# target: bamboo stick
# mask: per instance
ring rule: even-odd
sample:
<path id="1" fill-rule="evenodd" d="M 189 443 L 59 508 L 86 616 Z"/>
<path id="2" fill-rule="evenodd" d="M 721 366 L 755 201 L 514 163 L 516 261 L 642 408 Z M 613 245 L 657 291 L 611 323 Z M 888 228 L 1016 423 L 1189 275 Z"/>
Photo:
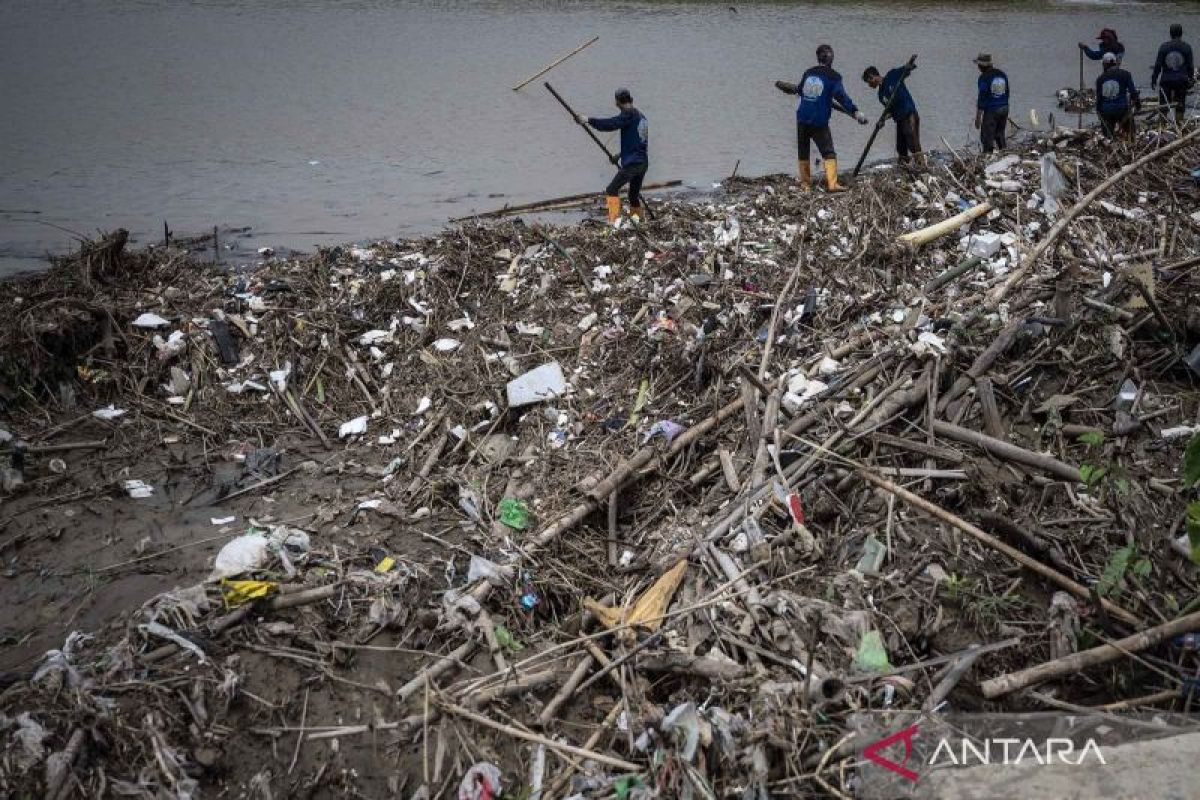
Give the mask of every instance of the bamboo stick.
<path id="1" fill-rule="evenodd" d="M 600 38 L 598 35 L 566 54 L 551 63 L 532 76 L 528 78 L 512 88 L 513 91 L 517 91 L 548 72 L 552 69 L 580 52 L 596 42 Z"/>
<path id="2" fill-rule="evenodd" d="M 1019 671 L 999 676 L 981 683 L 981 690 L 986 698 L 993 699 L 1037 683 L 1079 672 L 1090 667 L 1114 661 L 1124 656 L 1150 648 L 1173 637 L 1200 629 L 1200 612 L 1195 612 L 1167 623 L 1150 628 L 1115 642 L 1072 654 Z"/>
<path id="3" fill-rule="evenodd" d="M 897 237 L 899 243 L 908 247 L 917 248 L 936 240 L 956 230 L 960 227 L 991 211 L 992 207 L 990 203 L 984 202 L 939 223 Z"/>
<path id="4" fill-rule="evenodd" d="M 1037 261 L 1067 229 L 1070 224 L 1096 199 L 1115 184 L 1138 171 L 1147 164 L 1200 138 L 1200 127 L 1190 133 L 1136 160 L 1102 182 L 1086 195 L 1057 222 L 1022 261 L 1020 265 L 1010 273 L 1005 282 L 991 291 L 986 300 L 988 307 L 995 307 L 1015 286 L 1022 283 Z"/>
<path id="5" fill-rule="evenodd" d="M 892 494 L 914 507 L 964 532 L 991 548 L 1003 554 L 1077 597 L 1091 601 L 1091 595 L 1087 588 L 989 534 L 943 508 L 861 467 L 856 472 L 866 481 Z M 1102 600 L 1105 610 L 1131 625 L 1142 624 L 1136 616 L 1107 600 Z"/>

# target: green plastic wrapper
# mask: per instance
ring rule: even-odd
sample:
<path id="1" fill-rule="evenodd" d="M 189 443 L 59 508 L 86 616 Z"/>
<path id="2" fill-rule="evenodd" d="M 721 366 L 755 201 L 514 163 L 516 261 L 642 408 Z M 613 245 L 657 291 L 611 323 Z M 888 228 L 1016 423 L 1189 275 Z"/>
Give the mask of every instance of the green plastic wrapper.
<path id="1" fill-rule="evenodd" d="M 530 519 L 530 512 L 527 504 L 522 500 L 511 497 L 504 497 L 499 504 L 499 519 L 505 525 L 516 530 L 524 530 L 529 527 Z"/>
<path id="2" fill-rule="evenodd" d="M 873 672 L 886 672 L 892 669 L 881 635 L 878 631 L 872 630 L 864 635 L 858 648 L 855 659 L 856 665 L 861 669 Z"/>

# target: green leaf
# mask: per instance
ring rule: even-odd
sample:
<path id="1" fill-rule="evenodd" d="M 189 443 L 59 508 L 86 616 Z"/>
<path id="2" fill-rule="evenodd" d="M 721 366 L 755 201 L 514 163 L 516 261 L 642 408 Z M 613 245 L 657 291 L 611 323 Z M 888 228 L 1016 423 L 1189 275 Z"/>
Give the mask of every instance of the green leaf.
<path id="1" fill-rule="evenodd" d="M 1121 477 L 1114 480 L 1113 484 L 1120 495 L 1125 496 L 1129 494 L 1131 487 L 1130 481 L 1127 478 Z"/>
<path id="2" fill-rule="evenodd" d="M 1189 504 L 1187 511 L 1186 524 L 1186 529 L 1189 540 L 1191 560 L 1196 564 L 1200 564 L 1200 500 Z"/>
<path id="3" fill-rule="evenodd" d="M 1077 441 L 1092 446 L 1100 446 L 1104 441 L 1104 433 L 1097 431 L 1091 431 L 1086 433 L 1082 434 L 1077 437 Z"/>
<path id="4" fill-rule="evenodd" d="M 1116 551 L 1109 560 L 1097 585 L 1097 591 L 1102 596 L 1107 596 L 1123 582 L 1131 560 L 1135 554 L 1135 547 L 1127 546 Z"/>
<path id="5" fill-rule="evenodd" d="M 1151 573 L 1152 569 L 1152 564 L 1147 558 L 1142 558 L 1135 562 L 1132 568 L 1133 573 L 1140 578 L 1148 577 Z"/>
<path id="6" fill-rule="evenodd" d="M 1184 467 L 1184 479 L 1186 487 L 1192 487 L 1200 482 L 1200 432 L 1193 436 L 1193 437 L 1185 451 L 1183 469 Z"/>
<path id="7" fill-rule="evenodd" d="M 1080 474 L 1081 478 L 1086 485 L 1090 487 L 1094 486 L 1104 477 L 1107 472 L 1105 468 L 1089 464 L 1084 464 L 1080 466 Z"/>
<path id="8" fill-rule="evenodd" d="M 504 625 L 495 625 L 494 630 L 497 643 L 512 652 L 518 652 L 524 649 L 524 645 L 517 641 L 510 631 Z"/>

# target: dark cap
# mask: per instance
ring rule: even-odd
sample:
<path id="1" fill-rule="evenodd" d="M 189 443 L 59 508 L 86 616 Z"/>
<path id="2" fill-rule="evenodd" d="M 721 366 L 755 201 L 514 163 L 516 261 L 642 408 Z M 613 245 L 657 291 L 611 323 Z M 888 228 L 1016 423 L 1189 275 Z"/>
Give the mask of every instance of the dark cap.
<path id="1" fill-rule="evenodd" d="M 1117 38 L 1117 34 L 1115 30 L 1110 28 L 1103 28 L 1100 32 L 1097 37 L 1098 40 L 1102 40 L 1108 36 L 1110 36 L 1115 39 Z"/>
<path id="2" fill-rule="evenodd" d="M 632 103 L 632 96 L 630 92 L 627 88 L 619 88 L 615 93 L 615 99 L 617 103 Z"/>

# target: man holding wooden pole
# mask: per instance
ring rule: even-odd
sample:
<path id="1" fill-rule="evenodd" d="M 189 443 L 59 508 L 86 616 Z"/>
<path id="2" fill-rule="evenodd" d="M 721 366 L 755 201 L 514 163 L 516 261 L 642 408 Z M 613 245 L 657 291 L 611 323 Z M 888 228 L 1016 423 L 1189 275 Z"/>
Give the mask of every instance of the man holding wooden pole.
<path id="1" fill-rule="evenodd" d="M 916 67 L 914 56 L 914 62 L 890 70 L 882 77 L 877 67 L 871 66 L 862 73 L 863 80 L 873 89 L 877 90 L 879 100 L 884 107 L 884 118 L 890 116 L 896 125 L 896 149 L 899 162 L 906 165 L 912 156 L 918 166 L 924 166 L 924 157 L 919 136 L 920 120 L 914 100 L 906 85 L 906 79 Z"/>
<path id="2" fill-rule="evenodd" d="M 837 158 L 829 123 L 834 108 L 853 117 L 862 125 L 868 124 L 868 119 L 855 105 L 846 92 L 841 75 L 832 68 L 834 52 L 831 46 L 822 43 L 816 52 L 818 64 L 804 73 L 798 85 L 777 82 L 776 87 L 787 93 L 797 93 L 800 97 L 797 114 L 798 162 L 801 191 L 811 191 L 812 177 L 810 161 L 810 143 L 815 143 L 824 161 L 828 192 L 839 192 L 845 190 L 838 182 Z"/>
<path id="3" fill-rule="evenodd" d="M 610 224 L 618 223 L 621 213 L 619 193 L 622 187 L 628 184 L 629 209 L 632 220 L 640 221 L 642 212 L 640 191 L 648 166 L 648 119 L 634 106 L 630 90 L 622 88 L 615 92 L 615 101 L 620 113 L 614 117 L 601 118 L 578 116 L 577 121 L 582 125 L 587 125 L 599 131 L 620 131 L 620 153 L 617 173 L 606 189 L 607 216 Z"/>

